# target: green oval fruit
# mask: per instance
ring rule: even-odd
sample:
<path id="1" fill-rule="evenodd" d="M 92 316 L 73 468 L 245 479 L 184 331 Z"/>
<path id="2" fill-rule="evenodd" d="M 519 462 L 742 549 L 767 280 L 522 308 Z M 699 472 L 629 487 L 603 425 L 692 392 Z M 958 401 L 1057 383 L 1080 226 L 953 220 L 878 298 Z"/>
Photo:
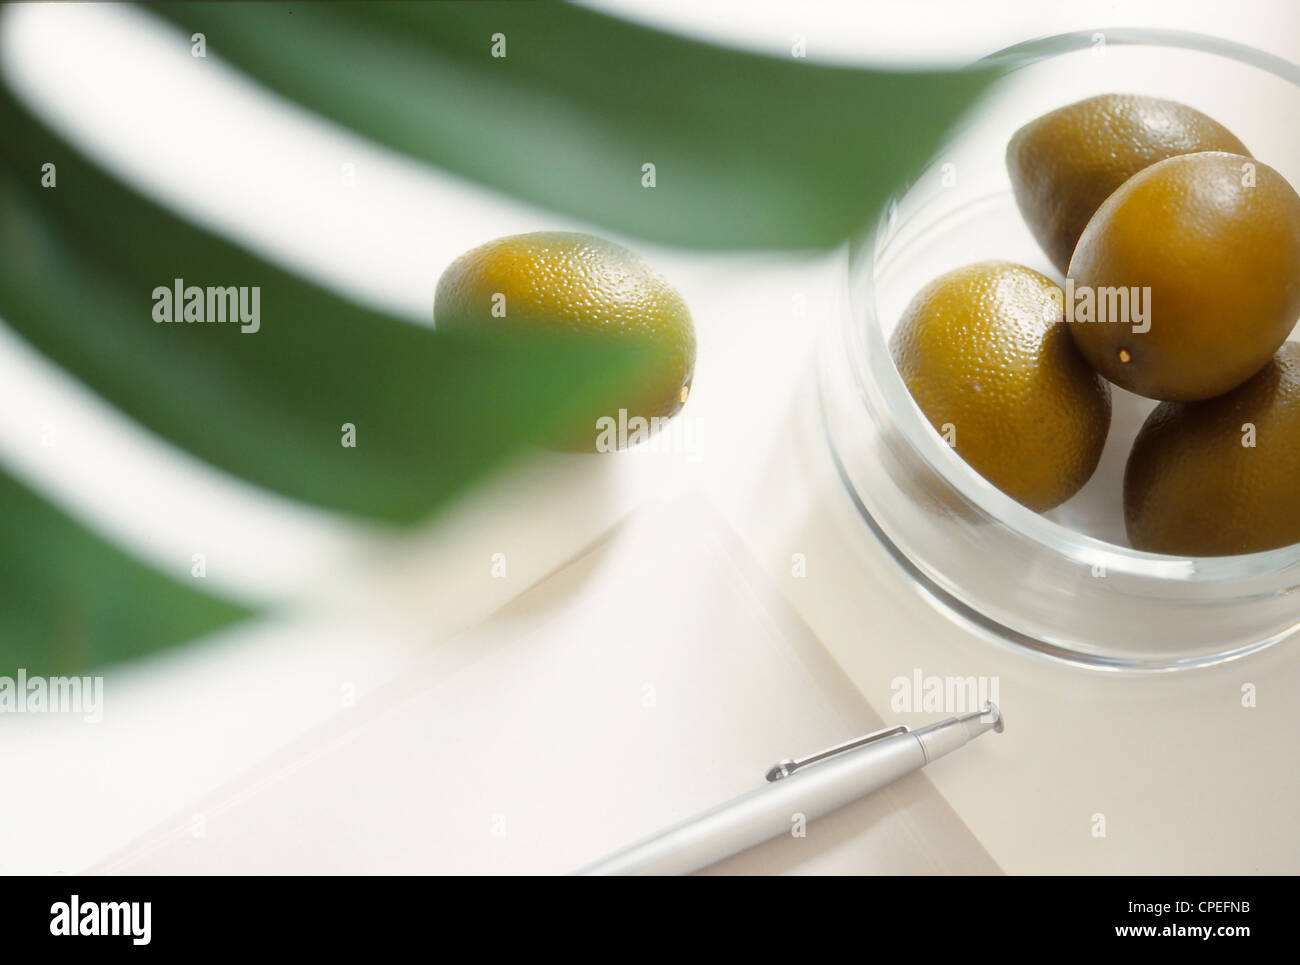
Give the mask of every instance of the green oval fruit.
<path id="1" fill-rule="evenodd" d="M 1300 499 L 1296 493 L 1300 473 L 1300 344 L 1287 343 L 1262 371 L 1227 395 L 1191 403 L 1163 403 L 1151 413 L 1137 436 L 1127 464 L 1124 481 L 1125 522 L 1130 543 L 1139 550 L 1185 556 L 1214 556 L 1256 552 L 1300 542 Z"/>
<path id="2" fill-rule="evenodd" d="M 1077 242 L 1093 214 L 1109 196 L 1129 178 L 1154 163 L 1173 156 L 1204 151 L 1222 151 L 1248 156 L 1247 148 L 1222 125 L 1191 107 L 1172 101 L 1136 95 L 1105 94 L 1081 101 L 1047 113 L 1019 129 L 1008 144 L 1006 160 L 1015 197 L 1028 227 L 1056 267 L 1065 274 Z"/>
<path id="3" fill-rule="evenodd" d="M 1261 162 L 1224 152 L 1178 156 L 1152 165 L 1130 179 L 1103 204 L 1087 227 L 1071 262 L 1067 292 L 1073 294 L 1075 322 L 1069 327 L 1086 359 L 1110 381 L 1138 394 L 1163 401 L 1194 401 L 1227 392 L 1261 370 L 1288 336 L 1300 314 L 1300 197 L 1280 174 Z M 1080 296 L 1093 293 L 1095 303 L 1123 307 L 1112 296 L 1126 294 L 1130 312 L 1104 321 L 1082 321 Z"/>
<path id="4" fill-rule="evenodd" d="M 477 330 L 482 328 L 581 335 L 605 340 L 634 336 L 652 342 L 657 368 L 643 384 L 630 385 L 581 419 L 561 448 L 588 450 L 597 447 L 597 419 L 620 419 L 620 410 L 625 410 L 628 425 L 640 417 L 652 426 L 680 411 L 691 389 L 696 358 L 696 338 L 691 314 L 680 294 L 631 250 L 588 233 L 538 232 L 500 238 L 463 254 L 445 270 L 437 285 L 434 308 L 435 327 L 440 330 Z"/>
<path id="5" fill-rule="evenodd" d="M 1110 425 L 1110 389 L 1079 355 L 1062 318 L 1062 290 L 1038 272 L 1008 262 L 984 262 L 951 271 L 925 286 L 908 305 L 891 339 L 891 353 L 906 385 L 924 414 L 969 465 L 1002 491 L 1032 509 L 1043 511 L 1064 502 L 1084 485 L 1097 467 Z"/>

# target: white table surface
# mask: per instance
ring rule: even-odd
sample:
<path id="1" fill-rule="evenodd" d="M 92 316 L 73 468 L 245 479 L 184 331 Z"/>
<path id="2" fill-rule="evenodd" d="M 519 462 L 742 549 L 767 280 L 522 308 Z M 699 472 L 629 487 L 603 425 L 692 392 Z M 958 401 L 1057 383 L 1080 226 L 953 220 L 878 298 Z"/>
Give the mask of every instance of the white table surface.
<path id="1" fill-rule="evenodd" d="M 835 257 L 690 254 L 633 243 L 681 289 L 698 320 L 700 352 L 696 389 L 685 412 L 694 433 L 668 453 L 633 452 L 607 459 L 546 455 L 500 477 L 397 546 L 352 523 L 290 506 L 217 474 L 143 434 L 8 338 L 0 338 L 0 457 L 79 515 L 164 566 L 187 567 L 192 545 L 216 545 L 210 580 L 242 598 L 280 603 L 277 616 L 109 675 L 103 723 L 25 718 L 0 726 L 0 754 L 23 787 L 0 802 L 0 871 L 69 872 L 90 868 L 392 680 L 541 579 L 639 505 L 688 493 L 710 502 L 883 720 L 891 720 L 890 681 L 901 674 L 997 675 L 1008 727 L 985 754 L 952 758 L 930 778 L 997 863 L 1008 872 L 1236 872 L 1300 870 L 1300 833 L 1292 820 L 1300 795 L 1293 742 L 1299 723 L 1300 666 L 1294 642 L 1214 670 L 1133 678 L 1063 667 L 977 637 L 934 610 L 873 545 L 833 478 L 816 418 L 813 352 L 820 324 L 835 312 L 840 266 Z M 193 216 L 363 300 L 425 321 L 433 281 L 452 256 L 488 238 L 521 230 L 586 227 L 419 167 L 246 88 L 211 58 L 201 74 L 135 11 L 71 5 L 7 10 L 2 53 L 21 89 L 108 160 Z M 986 51 L 1036 32 L 1140 21 L 1217 32 L 1300 60 L 1300 35 L 1285 4 L 1106 4 L 1032 5 L 1038 13 L 984 18 L 958 34 Z M 170 108 L 238 116 L 257 131 L 217 160 L 203 146 L 150 130 L 146 119 Z M 797 29 L 779 9 L 762 7 L 736 21 L 738 41 L 761 47 Z M 934 34 L 899 12 L 890 30 L 863 35 L 863 47 Z M 852 57 L 843 35 L 817 19 L 833 59 Z M 54 420 L 62 427 L 57 451 L 39 447 L 40 427 Z M 356 189 L 340 191 L 335 174 L 343 162 L 357 166 Z M 1242 708 L 1239 691 L 1247 681 L 1258 687 L 1258 707 Z M 506 579 L 490 576 L 495 551 L 510 561 Z M 187 480 L 151 494 L 148 479 Z M 796 552 L 808 561 L 805 578 L 790 573 Z M 600 686 L 600 679 L 573 679 L 574 692 Z M 1091 834 L 1098 813 L 1106 815 L 1107 836 Z M 807 303 L 805 318 L 793 315 L 796 295 Z"/>

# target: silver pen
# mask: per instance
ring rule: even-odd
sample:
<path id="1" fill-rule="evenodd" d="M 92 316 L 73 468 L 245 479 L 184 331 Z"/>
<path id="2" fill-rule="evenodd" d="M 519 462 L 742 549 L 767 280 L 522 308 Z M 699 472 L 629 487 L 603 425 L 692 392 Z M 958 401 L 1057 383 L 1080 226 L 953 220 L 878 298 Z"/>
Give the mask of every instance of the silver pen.
<path id="1" fill-rule="evenodd" d="M 1003 720 L 996 705 L 987 701 L 981 710 L 937 722 L 914 731 L 899 724 L 844 743 L 800 760 L 784 760 L 767 771 L 767 784 L 576 872 L 580 875 L 671 875 L 692 872 L 790 831 L 796 814 L 811 821 L 896 781 L 988 731 L 1003 732 Z"/>

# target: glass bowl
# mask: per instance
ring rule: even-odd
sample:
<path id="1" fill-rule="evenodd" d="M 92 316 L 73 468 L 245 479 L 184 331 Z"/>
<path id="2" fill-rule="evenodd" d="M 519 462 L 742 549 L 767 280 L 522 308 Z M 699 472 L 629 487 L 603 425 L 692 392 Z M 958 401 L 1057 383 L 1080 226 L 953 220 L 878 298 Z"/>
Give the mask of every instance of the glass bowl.
<path id="1" fill-rule="evenodd" d="M 1300 131 L 1288 121 L 1300 115 L 1300 67 L 1257 50 L 1199 34 L 1099 29 L 1036 40 L 994 55 L 1008 71 L 924 171 L 896 196 L 877 225 L 847 246 L 843 310 L 821 344 L 820 385 L 825 429 L 840 476 L 865 524 L 862 534 L 881 543 L 938 605 L 980 635 L 1100 669 L 1162 670 L 1217 663 L 1278 642 L 1300 630 L 1300 544 L 1250 555 L 1206 558 L 1177 557 L 1134 551 L 1125 542 L 1122 509 L 1122 473 L 1132 439 L 1154 403 L 1113 387 L 1113 422 L 1102 461 L 1088 485 L 1066 504 L 1045 514 L 1035 513 L 1001 493 L 962 461 L 925 419 L 898 374 L 886 344 L 903 307 L 924 284 L 953 267 L 994 258 L 1025 264 L 1062 284 L 1063 279 L 1035 243 L 1017 211 L 1004 163 L 1005 146 L 1015 129 L 1049 110 L 1098 93 L 1141 93 L 1185 102 L 1225 124 L 1261 159 L 1300 187 Z"/>

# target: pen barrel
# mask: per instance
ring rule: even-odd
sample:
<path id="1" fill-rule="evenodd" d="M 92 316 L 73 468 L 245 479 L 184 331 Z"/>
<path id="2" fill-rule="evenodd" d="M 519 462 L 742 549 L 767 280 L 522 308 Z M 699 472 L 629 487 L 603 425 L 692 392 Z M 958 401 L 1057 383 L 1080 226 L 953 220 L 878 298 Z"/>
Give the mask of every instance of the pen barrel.
<path id="1" fill-rule="evenodd" d="M 672 875 L 693 872 L 769 839 L 791 833 L 799 816 L 810 822 L 893 782 L 926 764 L 925 754 L 916 737 L 909 733 L 883 740 L 775 781 L 633 846 L 579 872 L 585 875 Z"/>

